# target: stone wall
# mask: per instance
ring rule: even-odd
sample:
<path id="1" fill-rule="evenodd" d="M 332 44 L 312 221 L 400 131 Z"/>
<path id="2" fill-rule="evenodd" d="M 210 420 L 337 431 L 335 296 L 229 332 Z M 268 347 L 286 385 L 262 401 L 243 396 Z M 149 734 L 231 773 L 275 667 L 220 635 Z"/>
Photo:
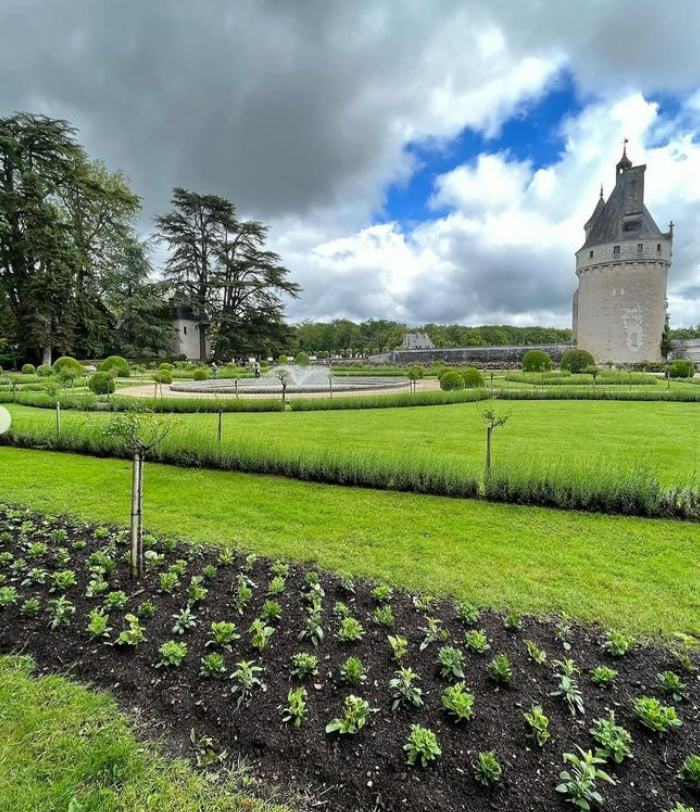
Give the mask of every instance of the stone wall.
<path id="1" fill-rule="evenodd" d="M 531 350 L 541 350 L 549 354 L 555 362 L 558 362 L 566 351 L 573 348 L 573 344 L 556 344 L 554 345 L 506 346 L 471 347 L 442 349 L 437 348 L 426 350 L 406 350 L 398 349 L 388 353 L 372 356 L 368 359 L 370 363 L 416 364 L 427 366 L 433 362 L 438 361 L 457 366 L 467 364 L 485 368 L 494 367 L 515 366 L 519 368 L 526 353 Z"/>
<path id="2" fill-rule="evenodd" d="M 700 339 L 685 339 L 683 340 L 674 340 L 672 344 L 671 358 L 682 358 L 691 360 L 696 364 L 700 364 Z"/>
<path id="3" fill-rule="evenodd" d="M 579 284 L 576 312 L 576 339 L 578 347 L 589 351 L 599 363 L 609 361 L 632 364 L 646 359 L 653 362 L 662 360 L 660 346 L 666 318 L 666 291 L 668 263 L 664 261 L 655 262 L 639 261 L 596 265 L 579 272 Z"/>

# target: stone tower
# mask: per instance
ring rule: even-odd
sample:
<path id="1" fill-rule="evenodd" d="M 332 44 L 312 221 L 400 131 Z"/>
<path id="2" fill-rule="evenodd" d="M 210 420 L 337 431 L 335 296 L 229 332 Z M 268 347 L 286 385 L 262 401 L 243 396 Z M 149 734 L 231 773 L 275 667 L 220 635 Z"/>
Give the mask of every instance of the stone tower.
<path id="1" fill-rule="evenodd" d="M 616 166 L 616 185 L 606 202 L 603 197 L 603 190 L 591 217 L 585 225 L 585 242 L 576 254 L 576 272 L 579 283 L 573 302 L 573 329 L 577 347 L 590 351 L 597 362 L 635 363 L 643 360 L 660 361 L 662 357 L 660 347 L 666 319 L 666 300 L 667 280 L 672 254 L 673 223 L 665 234 L 661 232 L 644 204 L 644 181 L 646 165 L 634 166 L 627 156 L 625 144 L 622 157 Z"/>

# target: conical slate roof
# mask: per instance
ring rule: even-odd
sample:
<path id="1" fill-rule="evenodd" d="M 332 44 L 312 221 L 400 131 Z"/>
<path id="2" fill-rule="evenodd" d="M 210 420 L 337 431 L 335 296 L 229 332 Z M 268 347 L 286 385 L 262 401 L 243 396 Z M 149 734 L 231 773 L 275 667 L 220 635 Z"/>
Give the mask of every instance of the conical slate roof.
<path id="1" fill-rule="evenodd" d="M 587 237 L 582 248 L 588 248 L 619 241 L 661 238 L 664 236 L 658 227 L 643 201 L 644 193 L 644 175 L 646 166 L 642 165 L 634 167 L 625 154 L 617 166 L 616 184 L 606 203 L 600 198 L 592 216 L 586 224 Z"/>
<path id="2" fill-rule="evenodd" d="M 601 190 L 601 194 L 591 216 L 584 226 L 587 229 L 592 226 L 597 219 L 600 214 L 603 210 L 605 206 L 605 202 L 602 193 L 602 188 Z"/>

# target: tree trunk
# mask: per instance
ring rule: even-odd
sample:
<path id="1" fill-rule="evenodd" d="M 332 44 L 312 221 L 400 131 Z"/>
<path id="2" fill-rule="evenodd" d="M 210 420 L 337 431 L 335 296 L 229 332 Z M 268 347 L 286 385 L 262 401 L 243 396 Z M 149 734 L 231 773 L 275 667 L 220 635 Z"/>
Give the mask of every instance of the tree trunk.
<path id="1" fill-rule="evenodd" d="M 200 363 L 206 363 L 208 359 L 206 351 L 206 331 L 204 325 L 200 323 L 199 328 Z"/>
<path id="2" fill-rule="evenodd" d="M 143 484 L 143 455 L 137 451 L 133 457 L 132 483 L 131 530 L 130 559 L 130 573 L 132 580 L 139 580 L 143 572 L 142 549 L 142 506 L 143 496 L 142 492 Z"/>
<path id="3" fill-rule="evenodd" d="M 486 461 L 486 476 L 488 477 L 491 472 L 491 449 L 492 431 L 492 427 L 488 425 L 487 430 L 487 438 Z"/>

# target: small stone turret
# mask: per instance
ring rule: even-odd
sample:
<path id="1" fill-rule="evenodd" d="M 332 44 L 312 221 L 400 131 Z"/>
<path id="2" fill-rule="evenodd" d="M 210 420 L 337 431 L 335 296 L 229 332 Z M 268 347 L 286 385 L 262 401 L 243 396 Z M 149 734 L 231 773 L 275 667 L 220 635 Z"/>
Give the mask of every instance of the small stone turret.
<path id="1" fill-rule="evenodd" d="M 632 363 L 643 360 L 661 361 L 661 341 L 666 319 L 666 295 L 668 271 L 671 265 L 673 228 L 662 234 L 644 203 L 645 165 L 634 166 L 626 155 L 626 141 L 622 157 L 616 166 L 616 184 L 606 202 L 602 191 L 593 213 L 584 226 L 585 242 L 576 254 L 576 273 L 580 282 L 573 301 L 573 329 L 577 346 L 591 352 L 597 361 Z"/>

